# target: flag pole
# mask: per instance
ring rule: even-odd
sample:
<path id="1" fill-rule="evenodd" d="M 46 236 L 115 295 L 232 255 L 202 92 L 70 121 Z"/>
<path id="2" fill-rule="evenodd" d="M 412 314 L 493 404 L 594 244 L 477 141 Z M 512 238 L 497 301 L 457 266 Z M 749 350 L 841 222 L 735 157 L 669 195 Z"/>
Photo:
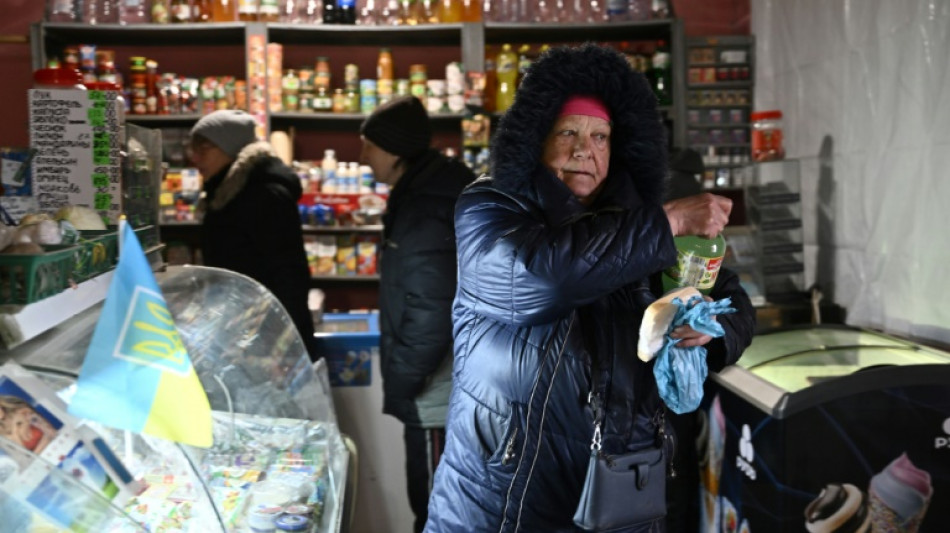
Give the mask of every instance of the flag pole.
<path id="1" fill-rule="evenodd" d="M 124 430 L 124 452 L 126 464 L 132 464 L 133 456 L 133 448 L 132 433 L 128 430 Z M 121 253 L 124 243 L 124 230 L 127 223 L 126 215 L 120 214 L 118 221 L 118 231 L 117 240 L 118 244 L 117 257 L 121 257 Z"/>

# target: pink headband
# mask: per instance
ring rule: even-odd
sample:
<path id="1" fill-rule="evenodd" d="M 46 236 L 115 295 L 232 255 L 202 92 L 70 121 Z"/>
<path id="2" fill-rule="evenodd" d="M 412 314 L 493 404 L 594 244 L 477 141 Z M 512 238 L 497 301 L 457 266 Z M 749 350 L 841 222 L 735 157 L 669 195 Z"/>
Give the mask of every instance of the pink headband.
<path id="1" fill-rule="evenodd" d="M 561 110 L 558 116 L 573 115 L 583 115 L 601 118 L 609 122 L 610 116 L 608 109 L 601 99 L 594 96 L 579 95 L 575 95 L 568 98 L 563 105 Z"/>

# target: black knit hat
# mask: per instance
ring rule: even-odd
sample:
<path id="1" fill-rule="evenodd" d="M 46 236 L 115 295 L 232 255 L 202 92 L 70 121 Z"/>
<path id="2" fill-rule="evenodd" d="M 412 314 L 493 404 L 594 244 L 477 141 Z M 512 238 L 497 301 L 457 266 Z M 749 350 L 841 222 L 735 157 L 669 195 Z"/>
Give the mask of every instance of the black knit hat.
<path id="1" fill-rule="evenodd" d="M 404 96 L 395 99 L 377 108 L 362 124 L 360 130 L 362 135 L 388 153 L 402 157 L 411 158 L 424 152 L 429 148 L 432 135 L 427 113 L 420 100 L 413 96 Z"/>

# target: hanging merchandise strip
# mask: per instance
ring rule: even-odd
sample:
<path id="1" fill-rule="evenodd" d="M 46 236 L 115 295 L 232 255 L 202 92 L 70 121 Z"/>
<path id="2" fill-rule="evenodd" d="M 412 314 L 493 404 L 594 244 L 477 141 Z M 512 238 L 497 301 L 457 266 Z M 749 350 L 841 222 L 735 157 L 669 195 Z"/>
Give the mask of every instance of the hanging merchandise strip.
<path id="1" fill-rule="evenodd" d="M 115 91 L 98 91 L 33 89 L 29 91 L 30 144 L 37 152 L 32 165 L 34 194 L 41 212 L 51 212 L 68 205 L 81 205 L 92 207 L 112 223 L 116 223 L 121 210 L 120 178 L 121 174 L 120 152 L 122 141 Z"/>

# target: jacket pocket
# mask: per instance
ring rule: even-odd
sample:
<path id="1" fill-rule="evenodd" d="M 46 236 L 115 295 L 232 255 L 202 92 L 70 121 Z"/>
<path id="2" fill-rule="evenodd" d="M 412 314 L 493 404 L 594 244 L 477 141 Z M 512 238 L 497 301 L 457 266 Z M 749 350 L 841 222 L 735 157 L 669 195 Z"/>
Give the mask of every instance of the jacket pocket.
<path id="1" fill-rule="evenodd" d="M 488 454 L 486 464 L 489 476 L 494 484 L 507 486 L 509 483 L 523 452 L 523 446 L 525 438 L 523 426 L 523 406 L 518 403 L 511 403 L 507 416 L 493 415 L 487 418 L 479 417 L 478 423 L 493 419 L 491 428 L 479 427 L 479 433 L 485 450 Z"/>

